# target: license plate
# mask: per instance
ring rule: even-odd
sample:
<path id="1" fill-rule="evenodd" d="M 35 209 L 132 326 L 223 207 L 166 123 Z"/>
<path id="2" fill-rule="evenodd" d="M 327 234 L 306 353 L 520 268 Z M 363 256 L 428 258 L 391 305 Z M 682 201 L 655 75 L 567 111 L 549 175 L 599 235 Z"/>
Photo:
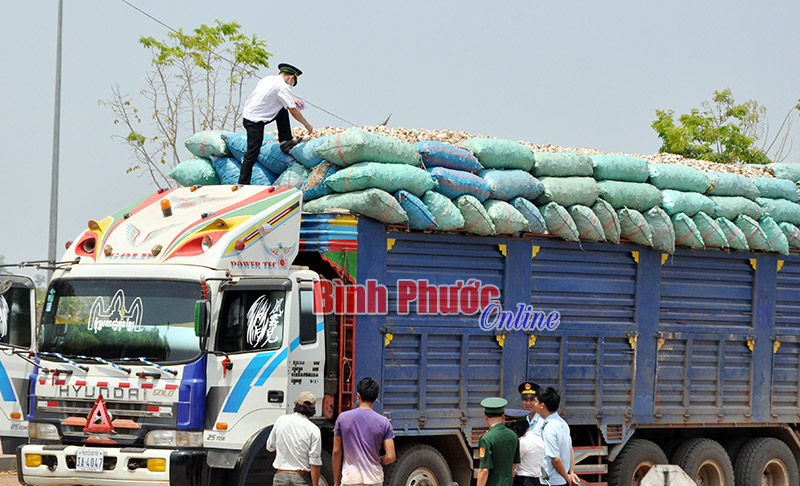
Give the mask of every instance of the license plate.
<path id="1" fill-rule="evenodd" d="M 87 448 L 81 448 L 77 450 L 76 457 L 76 470 L 84 472 L 103 472 L 103 459 L 104 459 L 102 450 L 99 450 Z"/>

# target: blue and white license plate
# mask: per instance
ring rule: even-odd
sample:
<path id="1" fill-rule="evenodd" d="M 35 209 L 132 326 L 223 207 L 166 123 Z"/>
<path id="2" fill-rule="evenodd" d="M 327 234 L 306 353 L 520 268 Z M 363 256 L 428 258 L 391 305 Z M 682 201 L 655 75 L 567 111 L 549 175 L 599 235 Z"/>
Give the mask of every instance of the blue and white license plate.
<path id="1" fill-rule="evenodd" d="M 76 470 L 84 472 L 103 472 L 103 451 L 89 448 L 81 448 L 77 450 L 76 457 Z"/>

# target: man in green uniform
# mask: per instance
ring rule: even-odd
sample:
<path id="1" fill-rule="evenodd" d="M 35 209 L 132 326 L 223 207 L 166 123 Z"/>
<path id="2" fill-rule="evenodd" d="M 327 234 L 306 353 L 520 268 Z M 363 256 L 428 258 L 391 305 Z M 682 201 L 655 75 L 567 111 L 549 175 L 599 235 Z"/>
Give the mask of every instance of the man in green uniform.
<path id="1" fill-rule="evenodd" d="M 484 409 L 484 416 L 490 428 L 479 440 L 479 453 L 480 461 L 477 479 L 477 486 L 512 486 L 516 465 L 520 463 L 519 441 L 516 434 L 504 425 L 504 414 L 507 400 L 496 397 L 483 399 L 481 405 Z"/>

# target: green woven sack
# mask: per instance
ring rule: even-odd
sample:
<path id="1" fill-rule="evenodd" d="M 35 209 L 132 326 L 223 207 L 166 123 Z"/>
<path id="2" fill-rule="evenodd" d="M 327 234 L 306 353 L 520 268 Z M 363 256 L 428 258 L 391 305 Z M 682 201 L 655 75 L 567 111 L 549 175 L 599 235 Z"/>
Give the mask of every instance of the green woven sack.
<path id="1" fill-rule="evenodd" d="M 766 166 L 776 178 L 785 179 L 795 182 L 800 181 L 800 164 L 794 163 L 773 163 Z"/>
<path id="2" fill-rule="evenodd" d="M 534 158 L 533 151 L 528 147 L 517 142 L 503 139 L 495 139 L 475 137 L 462 142 L 462 147 L 472 152 L 484 167 L 488 169 L 518 169 L 530 171 L 534 163 Z"/>
<path id="3" fill-rule="evenodd" d="M 344 209 L 356 214 L 360 214 L 388 224 L 405 224 L 408 220 L 407 214 L 398 201 L 390 194 L 379 189 L 370 188 L 366 190 L 348 193 L 326 195 L 303 204 L 303 211 L 314 213 L 321 213 L 329 209 Z"/>
<path id="4" fill-rule="evenodd" d="M 171 177 L 184 187 L 188 187 L 196 185 L 219 185 L 220 181 L 211 162 L 203 158 L 192 158 L 181 162 L 169 172 L 169 176 Z"/>
<path id="5" fill-rule="evenodd" d="M 789 255 L 789 246 L 787 238 L 782 230 L 772 217 L 768 216 L 764 216 L 759 220 L 759 224 L 767 236 L 770 245 L 775 252 L 784 255 Z"/>
<path id="6" fill-rule="evenodd" d="M 607 202 L 599 198 L 596 203 L 591 208 L 600 221 L 606 241 L 616 244 L 619 244 L 621 229 L 618 216 L 613 207 Z"/>
<path id="7" fill-rule="evenodd" d="M 742 231 L 732 222 L 726 218 L 720 217 L 715 219 L 726 238 L 729 248 L 740 251 L 749 251 L 749 247 L 746 239 Z"/>
<path id="8" fill-rule="evenodd" d="M 638 210 L 627 208 L 623 208 L 618 211 L 618 215 L 621 228 L 621 238 L 624 238 L 640 245 L 651 247 L 653 246 L 652 231 L 644 216 Z"/>
<path id="9" fill-rule="evenodd" d="M 376 134 L 353 128 L 327 138 L 315 151 L 315 155 L 340 166 L 346 166 L 365 161 L 406 164 L 417 166 L 421 161 L 421 156 L 418 148 L 404 141 L 391 137 Z"/>
<path id="10" fill-rule="evenodd" d="M 596 180 L 610 180 L 642 183 L 646 182 L 649 177 L 648 162 L 644 159 L 637 157 L 625 155 L 607 154 L 595 154 L 591 156 L 593 167 L 593 175 Z"/>
<path id="11" fill-rule="evenodd" d="M 795 203 L 784 199 L 778 199 L 758 198 L 754 201 L 769 215 L 777 222 L 787 222 L 796 225 L 800 225 L 800 204 Z"/>
<path id="12" fill-rule="evenodd" d="M 534 152 L 534 165 L 532 171 L 535 176 L 540 177 L 593 177 L 593 171 L 592 161 L 589 155 L 583 153 L 571 151 L 565 151 L 561 152 Z"/>
<path id="13" fill-rule="evenodd" d="M 764 210 L 755 202 L 747 198 L 736 196 L 712 196 L 710 199 L 714 205 L 713 211 L 706 213 L 716 218 L 721 217 L 731 220 L 735 220 L 740 214 L 744 214 L 756 220 L 763 216 Z"/>
<path id="14" fill-rule="evenodd" d="M 758 223 L 753 219 L 745 215 L 739 215 L 734 222 L 739 229 L 743 232 L 749 247 L 753 250 L 772 251 L 768 237 Z"/>
<path id="15" fill-rule="evenodd" d="M 649 184 L 629 182 L 613 181 L 605 181 L 597 182 L 600 189 L 600 197 L 608 202 L 616 209 L 628 208 L 640 211 L 646 211 L 661 204 L 662 196 L 661 191 Z"/>
<path id="16" fill-rule="evenodd" d="M 295 162 L 284 171 L 275 181 L 273 185 L 279 187 L 290 187 L 301 188 L 309 175 L 309 170 L 299 163 Z"/>
<path id="17" fill-rule="evenodd" d="M 796 226 L 789 223 L 779 223 L 779 226 L 783 232 L 787 239 L 789 246 L 796 249 L 800 249 L 800 229 Z"/>
<path id="18" fill-rule="evenodd" d="M 794 202 L 798 202 L 798 197 L 796 185 L 791 181 L 785 179 L 781 179 L 764 177 L 755 177 L 751 179 L 758 189 L 762 198 L 781 199 L 785 199 Z"/>
<path id="19" fill-rule="evenodd" d="M 423 203 L 427 206 L 438 224 L 436 228 L 441 231 L 449 231 L 463 228 L 464 224 L 464 219 L 461 213 L 452 201 L 445 196 L 434 191 L 426 191 L 422 198 Z"/>
<path id="20" fill-rule="evenodd" d="M 659 207 L 654 207 L 643 214 L 651 229 L 653 241 L 653 248 L 673 255 L 675 249 L 675 234 L 672 222 L 668 214 Z"/>
<path id="21" fill-rule="evenodd" d="M 664 211 L 671 216 L 679 213 L 683 213 L 690 217 L 701 211 L 711 214 L 714 210 L 714 202 L 709 198 L 702 194 L 691 192 L 683 192 L 675 190 L 662 190 L 662 197 L 661 206 Z"/>
<path id="22" fill-rule="evenodd" d="M 715 220 L 704 212 L 700 211 L 692 219 L 697 229 L 701 236 L 706 247 L 728 248 L 727 238 L 724 233 Z"/>
<path id="23" fill-rule="evenodd" d="M 550 202 L 540 209 L 546 223 L 548 233 L 558 236 L 567 241 L 575 242 L 579 241 L 579 234 L 574 221 L 567 210 L 555 202 Z"/>
<path id="24" fill-rule="evenodd" d="M 579 234 L 578 236 L 580 240 L 595 241 L 605 241 L 605 235 L 600 221 L 592 210 L 588 207 L 580 205 L 574 205 L 567 209 L 575 224 Z"/>
<path id="25" fill-rule="evenodd" d="M 203 158 L 210 158 L 211 156 L 224 157 L 229 157 L 230 153 L 223 137 L 223 136 L 232 133 L 225 131 L 215 130 L 213 131 L 204 131 L 198 132 L 187 138 L 184 142 L 185 147 L 195 156 Z"/>
<path id="26" fill-rule="evenodd" d="M 684 213 L 678 213 L 671 216 L 671 218 L 676 237 L 675 241 L 676 245 L 699 249 L 704 249 L 704 242 L 692 219 Z"/>
<path id="27" fill-rule="evenodd" d="M 551 202 L 555 202 L 560 205 L 566 207 L 578 204 L 586 206 L 591 206 L 595 203 L 600 192 L 600 189 L 596 181 L 590 177 L 545 177 L 540 180 L 544 187 L 543 193 L 535 199 L 535 203 L 540 206 L 545 205 Z"/>
<path id="28" fill-rule="evenodd" d="M 418 197 L 422 196 L 425 192 L 435 188 L 437 184 L 429 173 L 425 170 L 407 165 L 370 162 L 362 162 L 344 168 L 329 176 L 326 180 L 327 185 L 336 192 L 351 192 L 371 188 L 377 188 L 392 193 L 404 189 Z"/>
<path id="29" fill-rule="evenodd" d="M 663 190 L 668 189 L 689 192 L 705 193 L 709 188 L 709 184 L 708 177 L 702 172 L 694 168 L 686 166 L 674 164 L 657 164 L 651 163 L 649 166 L 649 182 L 658 188 Z"/>
<path id="30" fill-rule="evenodd" d="M 527 231 L 529 225 L 527 220 L 520 211 L 519 211 L 510 204 L 504 201 L 498 200 L 486 200 L 483 204 L 495 228 L 496 234 L 512 234 Z"/>
<path id="31" fill-rule="evenodd" d="M 709 172 L 707 175 L 711 187 L 705 193 L 710 196 L 739 196 L 754 199 L 759 197 L 759 191 L 755 184 L 748 178 L 738 174 L 718 172 Z"/>
<path id="32" fill-rule="evenodd" d="M 473 196 L 469 195 L 462 195 L 455 200 L 455 204 L 461 213 L 464 220 L 463 229 L 474 234 L 485 235 L 496 235 L 496 230 L 492 221 L 481 202 Z"/>

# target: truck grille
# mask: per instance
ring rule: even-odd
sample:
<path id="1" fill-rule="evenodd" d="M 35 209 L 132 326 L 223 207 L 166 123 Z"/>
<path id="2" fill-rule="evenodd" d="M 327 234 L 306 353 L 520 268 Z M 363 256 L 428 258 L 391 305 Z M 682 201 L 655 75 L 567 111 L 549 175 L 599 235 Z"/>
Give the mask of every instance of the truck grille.
<path id="1" fill-rule="evenodd" d="M 153 423 L 173 419 L 175 411 L 175 404 L 156 404 L 143 402 L 117 401 L 106 401 L 106 407 L 116 433 L 112 434 L 114 439 L 129 440 L 135 440 L 138 436 L 143 422 Z M 62 400 L 41 400 L 37 401 L 37 411 L 46 414 L 55 414 L 61 423 L 63 435 L 84 439 L 98 434 L 84 432 L 84 428 L 96 400 L 82 400 L 78 399 Z"/>

